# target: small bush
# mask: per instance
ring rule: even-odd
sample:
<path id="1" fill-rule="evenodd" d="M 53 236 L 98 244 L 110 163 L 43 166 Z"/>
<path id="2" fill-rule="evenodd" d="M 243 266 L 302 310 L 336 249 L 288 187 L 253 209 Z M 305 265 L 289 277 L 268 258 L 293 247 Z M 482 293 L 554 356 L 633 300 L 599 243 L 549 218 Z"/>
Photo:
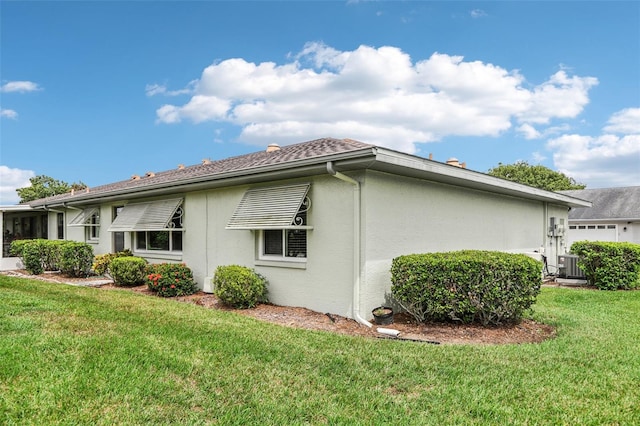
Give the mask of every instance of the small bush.
<path id="1" fill-rule="evenodd" d="M 43 273 L 44 269 L 42 260 L 43 254 L 43 240 L 36 239 L 34 240 L 24 240 L 26 241 L 21 247 L 21 258 L 25 269 L 32 275 L 38 275 Z"/>
<path id="2" fill-rule="evenodd" d="M 191 269 L 183 263 L 179 264 L 166 263 L 149 265 L 147 269 L 146 279 L 147 285 L 149 289 L 156 292 L 160 297 L 171 297 L 189 295 L 195 293 L 197 288 L 193 276 Z"/>
<path id="3" fill-rule="evenodd" d="M 589 283 L 602 290 L 633 289 L 640 287 L 640 244 L 617 242 L 577 241 L 572 244 L 570 252 L 579 256 L 578 265 L 584 272 Z"/>
<path id="4" fill-rule="evenodd" d="M 85 277 L 90 275 L 93 258 L 94 258 L 93 249 L 90 244 L 72 241 L 66 241 L 60 245 L 60 271 L 64 274 L 74 277 Z"/>
<path id="5" fill-rule="evenodd" d="M 526 255 L 487 251 L 469 251 L 442 253 L 419 254 L 396 257 L 392 262 L 392 297 L 419 322 L 432 321 L 459 321 L 465 323 L 498 324 L 519 321 L 524 313 L 535 301 L 540 289 L 542 272 L 542 264 Z"/>
<path id="6" fill-rule="evenodd" d="M 237 308 L 250 308 L 255 307 L 258 303 L 267 301 L 267 280 L 250 268 L 236 265 L 231 265 L 227 266 L 220 266 L 216 269 L 213 281 L 215 295 L 225 304 Z"/>
<path id="7" fill-rule="evenodd" d="M 102 275 L 109 272 L 109 267 L 111 263 L 115 258 L 132 256 L 132 252 L 128 249 L 120 252 L 103 254 L 95 257 L 92 266 L 94 272 L 98 275 Z"/>
<path id="8" fill-rule="evenodd" d="M 118 257 L 112 260 L 109 267 L 110 273 L 116 286 L 132 286 L 142 284 L 145 279 L 147 265 L 147 261 L 141 257 L 129 256 L 125 256 L 123 257 Z"/>

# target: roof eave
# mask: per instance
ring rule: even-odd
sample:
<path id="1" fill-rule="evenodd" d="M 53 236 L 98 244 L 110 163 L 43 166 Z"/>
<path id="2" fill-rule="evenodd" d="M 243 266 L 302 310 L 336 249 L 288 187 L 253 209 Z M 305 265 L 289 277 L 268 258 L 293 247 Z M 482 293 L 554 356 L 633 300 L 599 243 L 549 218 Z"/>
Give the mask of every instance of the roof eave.
<path id="1" fill-rule="evenodd" d="M 471 170 L 382 148 L 377 148 L 376 161 L 372 168 L 380 170 L 429 180 L 442 183 L 523 198 L 565 205 L 569 207 L 592 207 L 592 202 L 565 195 L 532 187 Z"/>
<path id="2" fill-rule="evenodd" d="M 215 174 L 157 184 L 98 193 L 86 192 L 72 197 L 45 203 L 46 200 L 37 200 L 34 206 L 46 205 L 50 207 L 84 205 L 97 202 L 116 201 L 129 198 L 133 195 L 137 197 L 151 197 L 177 193 L 194 191 L 262 182 L 276 179 L 281 180 L 326 173 L 326 162 L 331 161 L 344 161 L 368 159 L 374 159 L 375 155 L 372 146 L 362 149 L 299 160 Z"/>

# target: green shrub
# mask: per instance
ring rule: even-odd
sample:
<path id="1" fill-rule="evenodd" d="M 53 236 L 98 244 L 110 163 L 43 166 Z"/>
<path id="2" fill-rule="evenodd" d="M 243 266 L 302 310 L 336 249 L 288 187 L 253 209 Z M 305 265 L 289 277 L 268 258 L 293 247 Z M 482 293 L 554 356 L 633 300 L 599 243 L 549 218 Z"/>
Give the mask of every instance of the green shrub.
<path id="1" fill-rule="evenodd" d="M 24 246 L 24 245 L 33 240 L 15 240 L 11 242 L 9 252 L 10 256 L 22 258 Z"/>
<path id="2" fill-rule="evenodd" d="M 43 240 L 35 239 L 33 240 L 24 240 L 25 242 L 21 247 L 21 258 L 25 269 L 32 275 L 38 275 L 43 273 L 44 269 L 42 260 L 43 246 Z"/>
<path id="3" fill-rule="evenodd" d="M 572 244 L 570 252 L 579 256 L 578 265 L 584 272 L 589 283 L 602 290 L 633 289 L 640 287 L 640 245 L 626 242 L 611 242 L 577 241 Z"/>
<path id="4" fill-rule="evenodd" d="M 43 266 L 46 271 L 55 271 L 60 270 L 61 261 L 62 255 L 62 246 L 68 243 L 68 241 L 62 240 L 42 240 L 42 260 Z"/>
<path id="5" fill-rule="evenodd" d="M 193 276 L 191 269 L 183 263 L 178 264 L 168 263 L 152 264 L 147 267 L 146 279 L 147 285 L 149 289 L 156 292 L 160 297 L 171 297 L 189 295 L 195 293 L 197 288 Z"/>
<path id="6" fill-rule="evenodd" d="M 98 275 L 102 275 L 109 272 L 109 267 L 114 258 L 132 256 L 132 252 L 128 249 L 125 250 L 120 252 L 103 254 L 95 257 L 92 266 L 93 271 Z"/>
<path id="7" fill-rule="evenodd" d="M 518 322 L 526 311 L 533 305 L 540 290 L 542 271 L 541 263 L 523 254 L 512 254 L 490 251 L 469 251 L 441 253 L 417 254 L 397 257 L 391 262 L 392 296 L 401 306 L 419 322 L 432 321 L 459 321 L 465 323 L 480 323 L 484 325 Z"/>
<path id="8" fill-rule="evenodd" d="M 147 261 L 140 257 L 132 256 L 116 257 L 110 262 L 109 270 L 116 286 L 132 286 L 142 284 L 145 279 L 147 265 Z"/>
<path id="9" fill-rule="evenodd" d="M 255 307 L 258 303 L 267 301 L 267 280 L 250 268 L 236 265 L 231 265 L 227 266 L 220 266 L 216 269 L 213 281 L 215 295 L 225 304 L 237 308 L 250 308 Z"/>
<path id="10" fill-rule="evenodd" d="M 90 244 L 72 241 L 66 241 L 60 245 L 60 271 L 64 274 L 74 277 L 82 277 L 90 275 L 93 258 L 94 258 L 93 249 Z"/>
<path id="11" fill-rule="evenodd" d="M 10 250 L 10 254 L 21 258 L 25 268 L 31 273 L 36 275 L 46 271 L 52 271 L 59 270 L 60 252 L 61 246 L 68 242 L 61 240 L 33 239 L 27 239 L 25 240 L 16 240 L 11 243 Z"/>

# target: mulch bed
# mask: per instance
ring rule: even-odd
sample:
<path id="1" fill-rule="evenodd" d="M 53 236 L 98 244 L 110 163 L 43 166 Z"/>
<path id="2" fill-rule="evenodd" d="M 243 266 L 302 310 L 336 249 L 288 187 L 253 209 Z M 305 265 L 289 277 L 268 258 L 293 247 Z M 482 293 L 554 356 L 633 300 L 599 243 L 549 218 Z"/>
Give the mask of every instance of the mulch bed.
<path id="1" fill-rule="evenodd" d="M 194 304 L 209 309 L 218 309 L 231 311 L 257 319 L 289 327 L 327 331 L 341 334 L 374 338 L 380 338 L 417 341 L 434 344 L 511 344 L 538 343 L 555 337 L 556 333 L 554 327 L 529 320 L 523 320 L 520 324 L 489 327 L 451 323 L 435 323 L 417 324 L 410 315 L 402 313 L 395 314 L 393 324 L 369 328 L 352 319 L 330 313 L 322 313 L 299 307 L 290 307 L 267 304 L 261 304 L 252 309 L 237 310 L 224 306 L 214 295 L 199 292 L 192 295 L 173 298 L 178 302 Z M 2 274 L 59 283 L 93 286 L 106 290 L 124 289 L 153 297 L 158 297 L 145 286 L 129 287 L 117 287 L 103 277 L 72 278 L 63 276 L 58 273 L 47 273 L 37 276 L 30 275 L 24 270 L 18 271 L 4 271 Z M 379 333 L 377 327 L 389 328 L 400 331 L 399 338 Z"/>

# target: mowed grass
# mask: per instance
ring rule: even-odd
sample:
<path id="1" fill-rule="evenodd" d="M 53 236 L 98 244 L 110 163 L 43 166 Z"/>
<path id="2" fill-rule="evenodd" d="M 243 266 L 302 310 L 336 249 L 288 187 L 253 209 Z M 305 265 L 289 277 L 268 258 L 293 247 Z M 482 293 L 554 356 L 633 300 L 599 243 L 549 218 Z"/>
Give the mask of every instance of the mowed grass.
<path id="1" fill-rule="evenodd" d="M 451 346 L 359 338 L 276 326 L 234 314 L 137 294 L 128 291 L 81 288 L 0 276 L 0 424 L 100 424 L 265 424 L 402 424 L 437 425 L 460 424 L 512 424 L 623 425 L 640 424 L 640 292 L 607 292 L 571 289 L 544 288 L 535 307 L 536 319 L 558 326 L 558 337 L 540 344 L 488 346 Z"/>

